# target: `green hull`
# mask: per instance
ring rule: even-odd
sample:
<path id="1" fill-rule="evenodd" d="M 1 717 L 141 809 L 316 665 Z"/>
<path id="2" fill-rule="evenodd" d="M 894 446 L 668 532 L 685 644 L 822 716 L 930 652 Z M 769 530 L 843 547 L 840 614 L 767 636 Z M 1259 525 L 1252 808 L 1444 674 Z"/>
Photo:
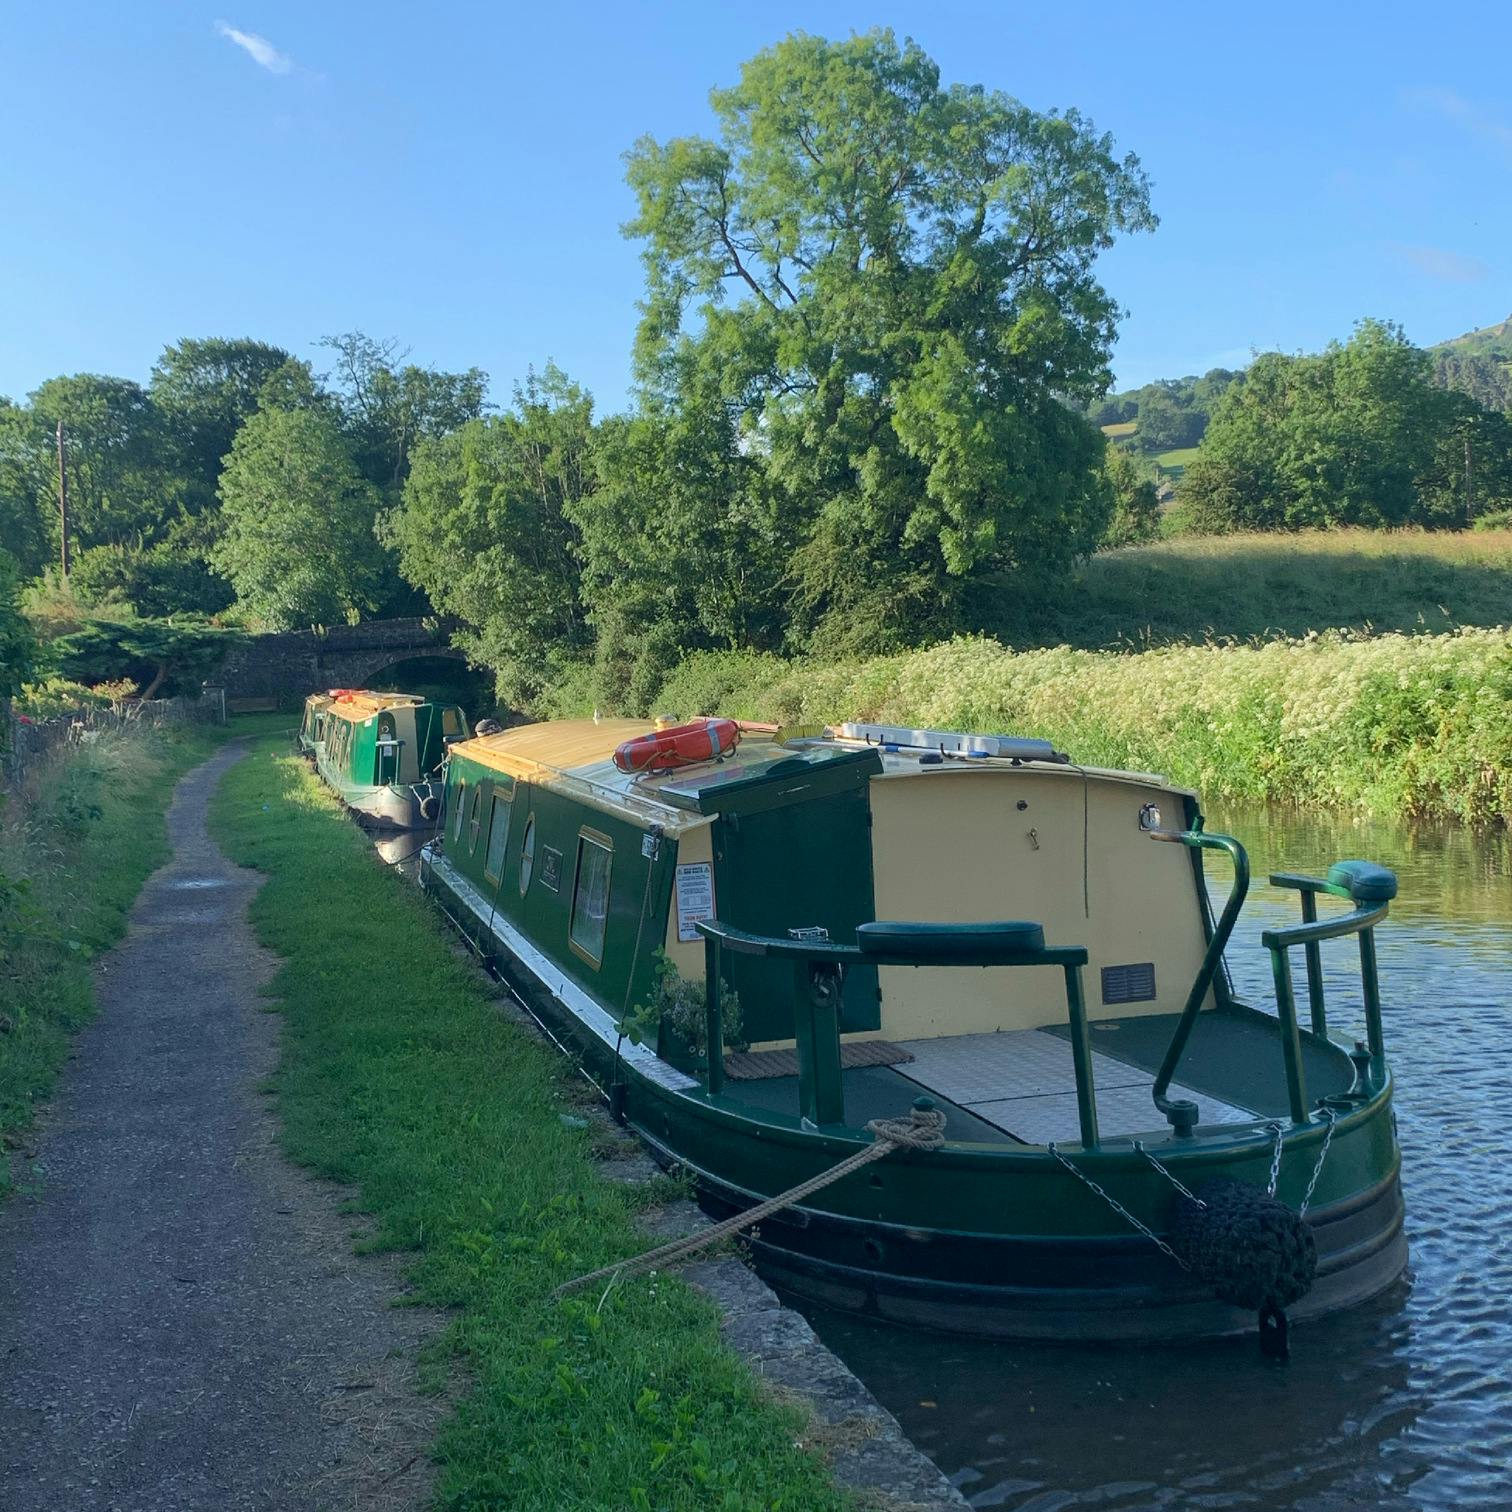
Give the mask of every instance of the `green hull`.
<path id="1" fill-rule="evenodd" d="M 952 1136 L 940 1150 L 900 1150 L 762 1225 L 751 1250 L 771 1280 L 816 1300 L 897 1322 L 999 1337 L 1129 1341 L 1224 1335 L 1254 1329 L 1254 1313 L 1222 1304 L 1044 1148 Z M 617 1020 L 542 935 L 500 909 L 499 894 L 434 844 L 422 854 L 422 882 L 457 927 L 575 1056 L 662 1162 L 692 1175 L 705 1208 L 719 1216 L 742 1210 L 823 1172 L 870 1141 L 861 1131 L 826 1128 L 707 1087 L 707 1073 L 680 1067 L 620 1035 Z M 1393 1285 L 1406 1262 L 1389 1074 L 1383 1068 L 1369 1095 L 1340 1096 L 1326 1161 L 1318 1168 L 1328 1128 L 1318 1119 L 1285 1130 L 1277 1196 L 1296 1208 L 1317 1170 L 1309 1217 L 1319 1256 L 1317 1282 L 1290 1314 L 1303 1319 L 1355 1304 Z M 1266 1187 L 1277 1125 L 1267 1118 L 1183 1139 L 1153 1128 L 1142 1141 L 1187 1186 L 1224 1176 Z M 1170 1228 L 1175 1190 L 1128 1136 L 1086 1150 L 1068 1145 L 1076 1166 L 1156 1234 Z M 1354 1075 L 1345 1050 L 1304 1033 L 1314 1065 L 1348 1090 Z M 1277 1021 L 1232 1004 L 1225 1011 L 1235 1035 L 1270 1034 L 1281 1056 Z M 848 1071 L 853 1099 L 873 1084 Z M 905 1112 L 902 1100 L 882 1111 Z"/>
<path id="2" fill-rule="evenodd" d="M 450 742 L 466 734 L 466 723 L 460 709 L 432 705 L 409 695 L 369 694 L 345 691 L 308 698 L 296 740 L 301 753 L 312 759 L 320 775 L 350 809 L 373 827 L 400 830 L 431 828 L 437 823 L 444 794 L 443 766 Z"/>

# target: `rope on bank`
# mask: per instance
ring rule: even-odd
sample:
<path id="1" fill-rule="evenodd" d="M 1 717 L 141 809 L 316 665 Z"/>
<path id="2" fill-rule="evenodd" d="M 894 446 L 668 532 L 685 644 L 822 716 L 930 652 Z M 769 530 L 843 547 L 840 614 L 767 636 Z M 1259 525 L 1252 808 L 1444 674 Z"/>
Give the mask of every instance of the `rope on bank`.
<path id="1" fill-rule="evenodd" d="M 664 1267 L 717 1243 L 789 1207 L 899 1148 L 934 1150 L 944 1143 L 945 1114 L 936 1108 L 915 1108 L 904 1118 L 872 1119 L 865 1128 L 875 1136 L 874 1142 L 825 1171 L 768 1200 L 697 1233 L 577 1277 L 556 1288 L 553 1296 L 560 1297 L 590 1282 Z"/>

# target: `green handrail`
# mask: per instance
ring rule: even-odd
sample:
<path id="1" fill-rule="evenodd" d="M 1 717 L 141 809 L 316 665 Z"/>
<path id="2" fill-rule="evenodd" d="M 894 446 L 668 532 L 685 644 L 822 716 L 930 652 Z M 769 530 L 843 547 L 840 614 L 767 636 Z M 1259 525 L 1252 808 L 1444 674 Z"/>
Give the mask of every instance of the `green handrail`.
<path id="1" fill-rule="evenodd" d="M 795 970 L 795 1039 L 799 1063 L 800 1116 L 819 1126 L 845 1123 L 838 1015 L 843 968 L 849 964 L 920 966 L 1057 966 L 1064 972 L 1082 1146 L 1091 1150 L 1099 1144 L 1090 1039 L 1081 974 L 1089 955 L 1084 947 L 1023 946 L 1018 940 L 1029 926 L 907 924 L 885 926 L 887 935 L 871 935 L 865 948 L 825 940 L 760 936 L 711 920 L 703 920 L 696 925 L 705 940 L 705 1008 L 708 1049 L 707 1088 L 711 1095 L 723 1089 L 723 1030 L 718 988 L 722 951 L 791 960 Z M 883 925 L 861 926 L 861 935 L 885 929 Z"/>
<path id="2" fill-rule="evenodd" d="M 1303 922 L 1296 926 L 1262 931 L 1261 943 L 1270 953 L 1288 1073 L 1289 1110 L 1294 1121 L 1306 1122 L 1308 1105 L 1289 955 L 1290 948 L 1302 944 L 1305 953 L 1312 1031 L 1319 1039 L 1328 1037 L 1319 945 L 1322 941 L 1357 933 L 1367 1037 L 1369 1087 L 1379 1085 L 1386 1063 L 1374 929 L 1386 916 L 1397 889 L 1397 879 L 1389 869 L 1364 861 L 1340 861 L 1331 866 L 1326 880 L 1289 872 L 1271 875 L 1271 884 L 1301 893 Z M 1320 893 L 1354 902 L 1353 911 L 1331 919 L 1318 920 L 1315 897 Z"/>
<path id="3" fill-rule="evenodd" d="M 1152 839 L 1202 849 L 1219 849 L 1228 855 L 1235 871 L 1230 895 L 1215 926 L 1153 1086 L 1151 1095 L 1158 1110 L 1166 1117 L 1177 1134 L 1188 1134 L 1196 1124 L 1199 1110 L 1189 1099 L 1171 1099 L 1166 1095 L 1196 1023 L 1199 1012 L 1216 975 L 1249 889 L 1250 867 L 1246 851 L 1236 838 L 1199 829 L 1179 831 L 1151 828 L 1147 832 Z"/>

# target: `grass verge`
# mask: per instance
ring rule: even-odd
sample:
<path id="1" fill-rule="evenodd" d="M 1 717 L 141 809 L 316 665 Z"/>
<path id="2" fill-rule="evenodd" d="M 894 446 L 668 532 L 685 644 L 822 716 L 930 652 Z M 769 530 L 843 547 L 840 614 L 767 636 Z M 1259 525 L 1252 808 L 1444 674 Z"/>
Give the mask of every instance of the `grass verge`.
<path id="1" fill-rule="evenodd" d="M 164 817 L 176 778 L 211 752 L 226 732 L 201 726 L 91 731 L 85 742 L 62 747 L 30 768 L 21 791 L 8 794 L 0 811 L 0 982 L 0 1134 L 7 1149 L 23 1147 L 37 1104 L 49 1093 L 73 1035 L 95 1011 L 92 961 L 122 935 L 130 907 L 145 880 L 167 857 L 169 849 Z M 0 1198 L 12 1181 L 12 1162 L 0 1154 Z"/>
<path id="2" fill-rule="evenodd" d="M 258 937 L 284 961 L 269 990 L 284 1015 L 280 1064 L 273 1081 L 287 1154 L 300 1163 L 356 1187 L 356 1204 L 373 1219 L 372 1248 L 413 1252 L 411 1300 L 454 1310 L 442 1347 L 462 1364 L 471 1388 L 436 1443 L 439 1506 L 452 1509 L 839 1509 L 850 1506 L 815 1455 L 797 1445 L 803 1417 L 766 1396 L 747 1367 L 721 1346 L 714 1309 L 677 1281 L 655 1276 L 626 1281 L 608 1294 L 552 1301 L 558 1283 L 646 1246 L 631 1226 L 637 1197 L 595 1173 L 588 1131 L 568 1123 L 575 1088 L 560 1058 L 499 1013 L 487 982 L 456 949 L 413 886 L 376 863 L 368 843 L 299 762 L 279 755 L 272 736 L 226 775 L 212 809 L 212 829 L 228 855 L 268 876 L 252 907 Z"/>

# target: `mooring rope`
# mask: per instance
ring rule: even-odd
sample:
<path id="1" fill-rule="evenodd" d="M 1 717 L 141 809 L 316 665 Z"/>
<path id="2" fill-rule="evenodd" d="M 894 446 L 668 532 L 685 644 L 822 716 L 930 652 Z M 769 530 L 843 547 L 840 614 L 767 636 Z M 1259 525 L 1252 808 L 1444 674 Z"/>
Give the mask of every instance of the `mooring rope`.
<path id="1" fill-rule="evenodd" d="M 552 1295 L 560 1297 L 590 1282 L 633 1274 L 665 1266 L 715 1244 L 795 1204 L 899 1148 L 934 1150 L 944 1143 L 945 1114 L 935 1108 L 913 1108 L 907 1118 L 884 1118 L 868 1121 L 866 1129 L 875 1136 L 875 1141 L 827 1170 L 774 1197 L 695 1234 L 574 1278 L 558 1287 Z"/>

